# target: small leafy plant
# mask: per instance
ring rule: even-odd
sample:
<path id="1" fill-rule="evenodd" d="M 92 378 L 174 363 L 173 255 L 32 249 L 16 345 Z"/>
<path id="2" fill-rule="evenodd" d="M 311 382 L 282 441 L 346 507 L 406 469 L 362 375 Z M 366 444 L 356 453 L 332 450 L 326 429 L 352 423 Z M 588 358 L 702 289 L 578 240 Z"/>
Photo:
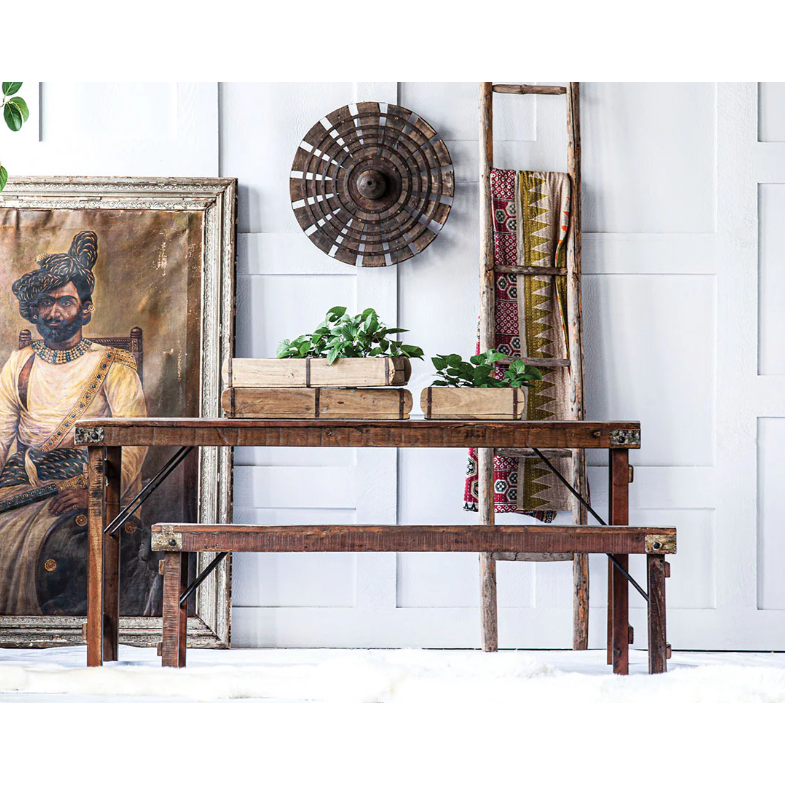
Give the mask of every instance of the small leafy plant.
<path id="1" fill-rule="evenodd" d="M 399 356 L 423 359 L 423 350 L 419 347 L 393 340 L 390 336 L 408 331 L 401 328 L 388 328 L 381 321 L 374 309 L 368 308 L 353 317 L 346 314 L 347 308 L 342 306 L 335 306 L 328 311 L 324 320 L 313 333 L 305 334 L 291 340 L 285 339 L 277 346 L 277 358 L 307 358 L 326 357 L 330 366 L 339 358 Z"/>
<path id="2" fill-rule="evenodd" d="M 521 359 L 513 360 L 507 368 L 502 379 L 496 377 L 494 363 L 507 358 L 507 355 L 491 350 L 485 352 L 471 357 L 469 361 L 465 361 L 459 354 L 439 355 L 432 358 L 438 379 L 433 382 L 433 386 L 465 387 L 476 388 L 496 388 L 532 386 L 533 382 L 543 378 L 541 372 L 536 367 L 527 367 Z"/>
<path id="3" fill-rule="evenodd" d="M 6 123 L 10 130 L 18 132 L 29 117 L 29 110 L 25 100 L 16 94 L 22 86 L 23 82 L 2 82 L 2 101 L 3 115 Z M 8 178 L 8 173 L 5 167 L 0 164 L 0 192 L 5 188 Z"/>

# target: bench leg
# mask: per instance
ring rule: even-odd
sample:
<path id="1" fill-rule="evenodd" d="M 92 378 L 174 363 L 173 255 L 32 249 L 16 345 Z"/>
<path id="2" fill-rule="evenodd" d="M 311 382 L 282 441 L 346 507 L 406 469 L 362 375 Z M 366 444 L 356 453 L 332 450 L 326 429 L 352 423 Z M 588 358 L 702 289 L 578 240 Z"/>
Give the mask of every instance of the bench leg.
<path id="1" fill-rule="evenodd" d="M 162 665 L 166 667 L 186 667 L 187 603 L 180 605 L 179 598 L 187 587 L 188 563 L 188 553 L 174 552 L 167 552 L 164 558 L 163 603 L 163 636 L 161 649 Z"/>
<path id="2" fill-rule="evenodd" d="M 120 541 L 121 534 L 119 530 L 115 535 L 104 535 L 104 562 L 103 566 L 104 586 L 103 617 L 103 661 L 117 661 L 119 653 Z M 122 447 L 109 447 L 106 451 L 106 494 L 105 521 L 110 522 L 119 514 L 121 505 L 121 475 Z"/>
<path id="3" fill-rule="evenodd" d="M 626 577 L 611 563 L 610 568 L 609 599 L 612 622 L 612 655 L 613 673 L 627 676 L 629 670 L 629 625 L 628 586 Z M 610 525 L 629 525 L 629 466 L 627 449 L 611 449 L 609 458 L 610 466 L 609 501 Z M 616 558 L 622 567 L 628 571 L 629 556 L 625 554 L 615 554 Z"/>
<path id="4" fill-rule="evenodd" d="M 647 570 L 649 602 L 648 607 L 648 645 L 649 673 L 653 674 L 667 672 L 666 613 L 665 588 L 666 569 L 664 556 L 649 554 L 647 558 Z"/>
<path id="5" fill-rule="evenodd" d="M 88 449 L 88 600 L 87 623 L 87 665 L 91 667 L 101 666 L 103 662 L 104 568 L 105 485 L 105 447 L 91 446 Z"/>

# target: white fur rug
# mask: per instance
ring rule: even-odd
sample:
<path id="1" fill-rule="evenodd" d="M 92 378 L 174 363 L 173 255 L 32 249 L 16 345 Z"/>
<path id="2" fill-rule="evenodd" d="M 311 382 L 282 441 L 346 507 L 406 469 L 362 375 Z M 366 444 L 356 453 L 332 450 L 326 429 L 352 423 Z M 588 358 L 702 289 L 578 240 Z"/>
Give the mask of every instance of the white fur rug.
<path id="1" fill-rule="evenodd" d="M 184 670 L 162 669 L 152 649 L 121 648 L 121 661 L 101 668 L 86 669 L 84 647 L 28 651 L 0 649 L 0 701 L 210 701 L 240 699 L 279 701 L 442 703 L 452 702 L 565 704 L 607 702 L 665 703 L 722 702 L 785 702 L 785 654 L 674 652 L 667 675 L 647 676 L 645 651 L 631 651 L 631 675 L 627 677 L 613 677 L 601 651 L 506 651 L 490 654 L 474 651 L 409 650 L 274 650 L 188 651 L 189 665 Z"/>

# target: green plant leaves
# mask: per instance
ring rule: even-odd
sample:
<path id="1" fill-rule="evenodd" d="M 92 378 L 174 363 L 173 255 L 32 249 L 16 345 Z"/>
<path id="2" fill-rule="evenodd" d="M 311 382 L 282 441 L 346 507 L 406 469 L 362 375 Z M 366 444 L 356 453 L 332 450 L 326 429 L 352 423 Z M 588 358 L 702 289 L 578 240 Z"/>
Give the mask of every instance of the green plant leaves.
<path id="1" fill-rule="evenodd" d="M 328 364 L 332 364 L 339 358 L 393 356 L 400 356 L 423 359 L 423 350 L 419 347 L 388 339 L 388 335 L 405 332 L 402 328 L 387 328 L 379 319 L 375 309 L 369 308 L 354 316 L 347 315 L 347 307 L 335 306 L 328 311 L 324 320 L 313 333 L 282 341 L 277 348 L 277 357 L 327 357 Z"/>
<path id="2" fill-rule="evenodd" d="M 12 131 L 19 131 L 21 128 L 24 121 L 22 115 L 21 110 L 14 104 L 9 102 L 4 105 L 3 111 L 4 113 L 4 118 L 7 125 Z"/>
<path id="3" fill-rule="evenodd" d="M 8 173 L 4 166 L 0 166 L 0 192 L 4 189 L 7 183 L 8 179 Z"/>
<path id="4" fill-rule="evenodd" d="M 25 100 L 21 97 L 18 96 L 13 98 L 8 101 L 8 104 L 16 107 L 19 111 L 22 117 L 22 121 L 25 122 L 29 119 L 29 110 Z"/>
<path id="5" fill-rule="evenodd" d="M 470 387 L 479 388 L 495 388 L 532 386 L 533 381 L 542 379 L 542 373 L 536 368 L 528 367 L 519 359 L 513 360 L 505 371 L 503 378 L 497 378 L 497 369 L 494 364 L 508 357 L 502 353 L 491 350 L 471 357 L 465 362 L 459 354 L 439 355 L 431 358 L 436 372 L 437 380 L 433 382 L 434 386 Z"/>
<path id="6" fill-rule="evenodd" d="M 19 91 L 22 86 L 23 82 L 3 82 L 2 84 L 3 96 L 9 96 L 13 95 Z"/>

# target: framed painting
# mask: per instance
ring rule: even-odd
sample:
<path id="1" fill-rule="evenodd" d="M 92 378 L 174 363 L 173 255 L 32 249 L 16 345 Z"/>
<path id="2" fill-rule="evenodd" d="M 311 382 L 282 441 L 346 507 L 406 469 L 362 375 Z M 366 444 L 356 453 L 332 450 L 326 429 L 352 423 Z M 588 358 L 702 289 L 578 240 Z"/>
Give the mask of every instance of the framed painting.
<path id="1" fill-rule="evenodd" d="M 87 598 L 87 496 L 84 482 L 85 450 L 74 445 L 72 425 L 83 416 L 220 417 L 220 367 L 234 351 L 236 181 L 232 179 L 22 178 L 10 181 L 0 196 L 0 539 L 0 646 L 38 647 L 81 643 Z M 121 642 L 152 646 L 160 640 L 162 580 L 150 544 L 150 525 L 160 521 L 231 520 L 232 458 L 229 448 L 203 448 L 194 452 L 121 529 Z M 189 646 L 229 646 L 230 625 L 230 564 L 223 564 L 200 588 L 189 612 Z M 170 457 L 173 450 L 134 448 L 123 451 L 122 498 L 128 502 Z"/>

